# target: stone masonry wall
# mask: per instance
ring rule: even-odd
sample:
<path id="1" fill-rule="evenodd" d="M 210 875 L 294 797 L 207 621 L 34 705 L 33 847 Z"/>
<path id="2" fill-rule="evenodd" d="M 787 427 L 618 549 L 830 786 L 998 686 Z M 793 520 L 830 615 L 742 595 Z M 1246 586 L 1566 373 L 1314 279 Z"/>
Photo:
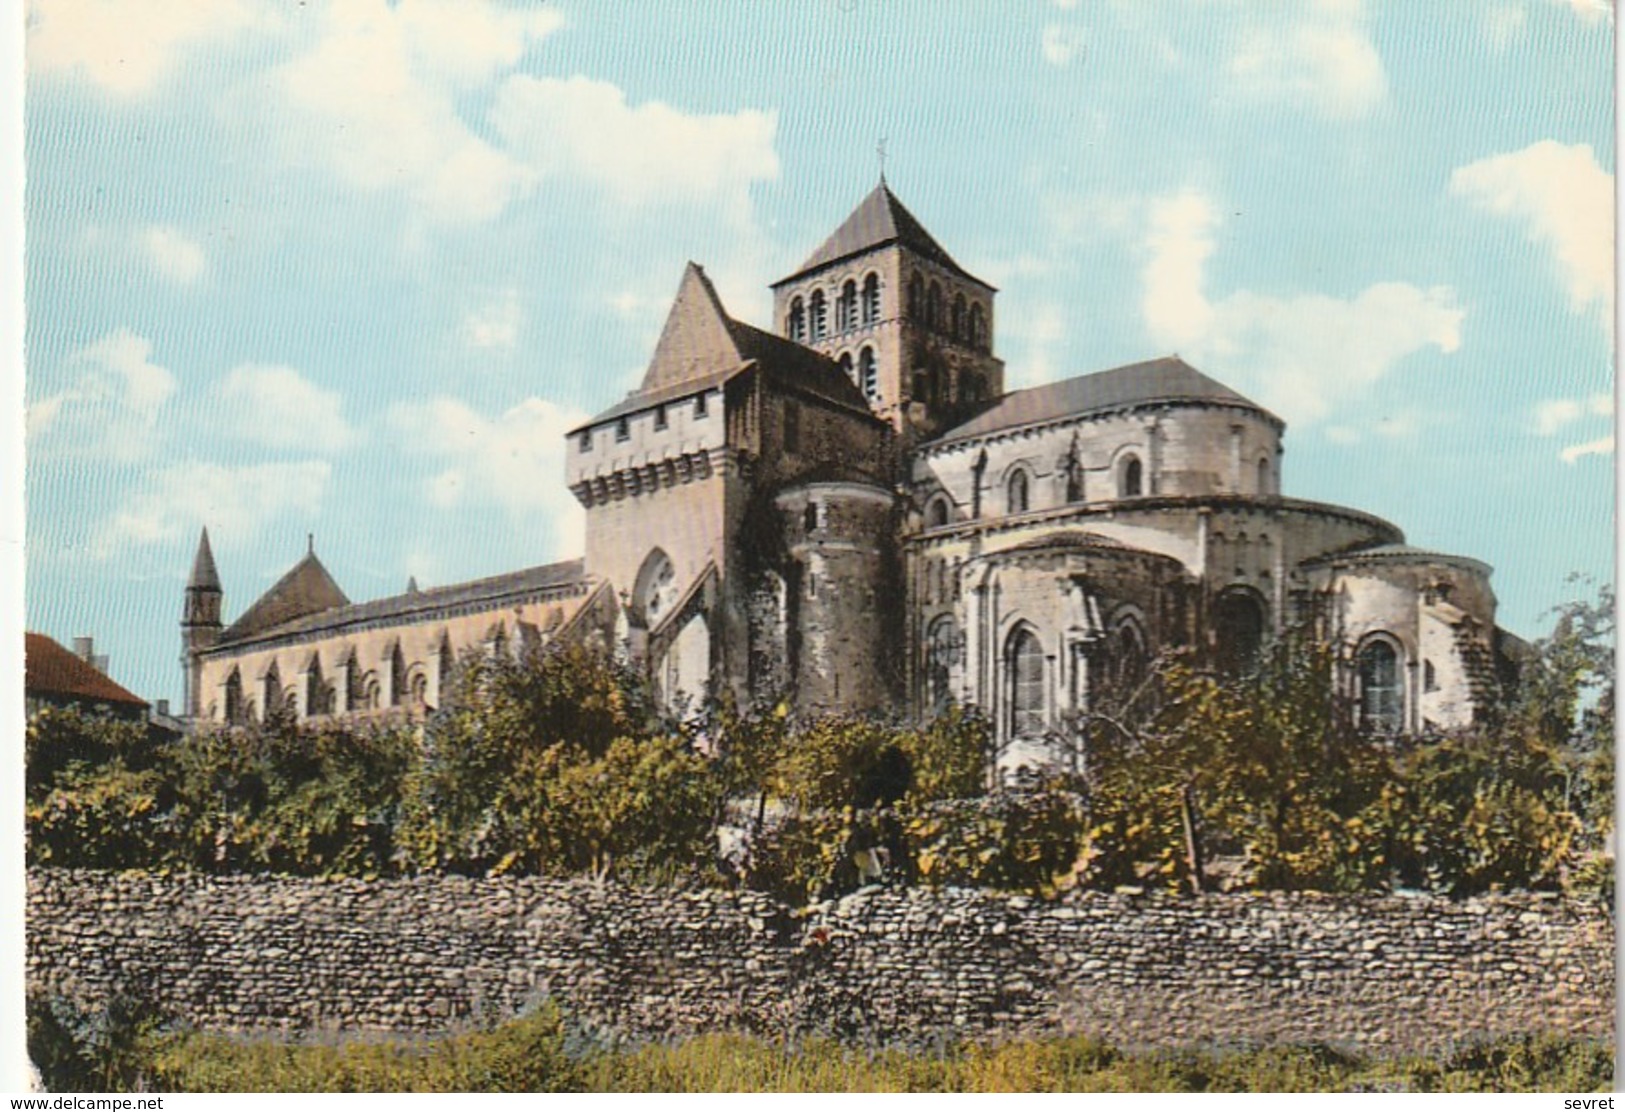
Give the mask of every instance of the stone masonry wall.
<path id="1" fill-rule="evenodd" d="M 930 1043 L 953 1039 L 1080 1031 L 1129 1047 L 1316 1041 L 1380 1051 L 1411 1051 L 1529 1031 L 1613 1039 L 1614 931 L 1605 911 L 1528 893 L 1454 903 L 1432 898 L 1231 895 L 1194 899 L 1078 893 L 1056 902 L 970 891 L 872 889 L 795 914 L 761 894 L 641 889 L 581 881 L 436 877 L 374 882 L 254 877 L 215 878 L 45 870 L 28 876 L 28 986 L 94 1006 L 114 991 L 141 992 L 199 1028 L 240 1032 L 430 1033 L 498 1021 L 548 998 L 591 1031 L 654 1039 L 725 1028 L 774 1035 L 823 1033 L 873 1043 Z"/>

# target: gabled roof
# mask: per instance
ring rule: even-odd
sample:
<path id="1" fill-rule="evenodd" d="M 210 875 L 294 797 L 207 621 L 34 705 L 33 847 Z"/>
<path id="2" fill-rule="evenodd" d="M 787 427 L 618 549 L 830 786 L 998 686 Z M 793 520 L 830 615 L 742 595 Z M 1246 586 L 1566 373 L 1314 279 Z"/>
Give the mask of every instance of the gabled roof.
<path id="1" fill-rule="evenodd" d="M 895 196 L 883 180 L 861 202 L 829 238 L 792 274 L 774 285 L 779 285 L 833 263 L 891 244 L 900 244 L 915 253 L 983 286 L 988 285 L 964 270 Z"/>
<path id="2" fill-rule="evenodd" d="M 1237 392 L 1199 372 L 1174 355 L 1009 393 L 980 415 L 938 437 L 932 444 L 943 444 L 1011 429 L 1041 424 L 1076 416 L 1150 404 L 1204 401 L 1252 408 L 1279 425 L 1280 420 Z"/>
<path id="3" fill-rule="evenodd" d="M 316 556 L 312 548 L 300 561 L 221 634 L 218 643 L 225 644 L 244 640 L 299 618 L 348 605 L 348 599 Z"/>
<path id="4" fill-rule="evenodd" d="M 149 704 L 46 635 L 30 632 L 25 634 L 25 694 L 31 696 L 49 696 L 60 700 L 118 704 L 145 708 Z"/>
<path id="5" fill-rule="evenodd" d="M 221 591 L 221 585 L 212 552 L 206 526 L 202 530 L 192 569 L 187 584 L 189 590 L 199 589 L 204 590 Z"/>
<path id="6" fill-rule="evenodd" d="M 369 623 L 409 622 L 438 611 L 467 606 L 494 606 L 543 590 L 585 581 L 583 561 L 578 558 L 443 587 L 418 590 L 357 604 L 342 603 L 335 607 L 309 613 L 233 638 L 235 642 L 254 639 L 288 636 L 314 631 L 337 631 L 350 626 Z"/>
<path id="7" fill-rule="evenodd" d="M 704 269 L 690 261 L 639 390 L 575 429 L 571 433 L 717 387 L 752 365 L 764 367 L 775 379 L 865 414 L 871 412 L 861 393 L 833 361 L 821 353 L 729 317 Z"/>

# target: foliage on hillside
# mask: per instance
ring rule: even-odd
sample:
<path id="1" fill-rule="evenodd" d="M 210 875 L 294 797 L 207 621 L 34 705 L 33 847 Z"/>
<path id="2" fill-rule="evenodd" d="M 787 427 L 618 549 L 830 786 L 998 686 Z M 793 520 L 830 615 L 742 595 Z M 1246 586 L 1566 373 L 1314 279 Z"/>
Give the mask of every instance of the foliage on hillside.
<path id="1" fill-rule="evenodd" d="M 1613 825 L 1613 597 L 1563 609 L 1552 636 L 1533 647 L 1518 694 L 1493 721 L 1451 735 L 1407 740 L 1360 735 L 1336 695 L 1338 662 L 1326 647 L 1283 640 L 1245 677 L 1216 676 L 1179 657 L 1162 660 L 1116 704 L 1072 720 L 1053 742 L 1074 749 L 1077 771 L 1013 790 L 987 790 L 993 730 L 974 710 L 954 708 L 917 727 L 843 716 L 796 722 L 783 706 L 747 715 L 723 700 L 688 722 L 663 721 L 627 667 L 585 648 L 553 648 L 515 658 L 472 655 L 461 662 L 445 706 L 423 723 L 362 728 L 281 721 L 159 742 L 138 726 L 51 709 L 28 724 L 28 860 L 35 865 L 369 876 L 435 871 L 700 879 L 754 885 L 795 904 L 848 891 L 882 874 L 890 882 L 984 886 L 1046 894 L 1071 886 L 1151 885 L 1187 892 L 1225 887 L 1350 891 L 1410 887 L 1463 895 L 1505 887 L 1585 888 L 1608 900 L 1610 871 L 1596 854 Z M 719 830 L 744 826 L 750 850 L 725 868 L 717 858 Z"/>

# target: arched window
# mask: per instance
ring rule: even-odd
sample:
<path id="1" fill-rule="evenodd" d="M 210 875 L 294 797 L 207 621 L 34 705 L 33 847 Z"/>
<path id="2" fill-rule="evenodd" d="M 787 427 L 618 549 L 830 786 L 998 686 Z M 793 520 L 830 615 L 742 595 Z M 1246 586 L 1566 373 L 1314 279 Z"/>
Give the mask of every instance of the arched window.
<path id="1" fill-rule="evenodd" d="M 812 294 L 809 301 L 810 333 L 812 340 L 817 341 L 825 338 L 828 324 L 826 298 L 822 290 L 815 290 Z"/>
<path id="2" fill-rule="evenodd" d="M 962 295 L 955 295 L 950 314 L 950 327 L 951 337 L 956 341 L 963 339 L 966 326 L 966 302 Z"/>
<path id="3" fill-rule="evenodd" d="M 262 680 L 262 721 L 270 721 L 279 711 L 285 702 L 278 667 L 274 662 Z"/>
<path id="4" fill-rule="evenodd" d="M 1357 662 L 1359 690 L 1358 708 L 1361 728 L 1369 732 L 1391 734 L 1402 730 L 1404 716 L 1404 693 L 1401 679 L 1400 654 L 1394 643 L 1386 637 L 1373 637 L 1358 651 Z"/>
<path id="5" fill-rule="evenodd" d="M 837 303 L 836 326 L 838 332 L 845 332 L 857 327 L 857 287 L 855 281 L 849 280 L 843 286 Z"/>
<path id="6" fill-rule="evenodd" d="M 806 312 L 802 299 L 798 296 L 791 300 L 787 323 L 787 331 L 789 338 L 797 342 L 804 342 L 806 338 Z"/>
<path id="7" fill-rule="evenodd" d="M 1142 464 L 1136 455 L 1128 455 L 1119 463 L 1119 498 L 1139 497 L 1143 492 L 1143 473 Z"/>
<path id="8" fill-rule="evenodd" d="M 862 295 L 862 322 L 865 326 L 877 323 L 880 318 L 880 281 L 877 273 L 870 272 L 864 280 Z"/>
<path id="9" fill-rule="evenodd" d="M 634 613 L 646 627 L 653 628 L 670 610 L 677 600 L 678 587 L 673 563 L 663 551 L 657 548 L 648 554 L 636 578 L 634 594 Z"/>
<path id="10" fill-rule="evenodd" d="M 234 667 L 225 684 L 225 719 L 228 724 L 238 725 L 244 721 L 243 686 L 240 671 Z"/>
<path id="11" fill-rule="evenodd" d="M 907 302 L 908 315 L 912 320 L 922 321 L 924 308 L 923 280 L 917 272 L 911 276 L 908 287 Z"/>
<path id="12" fill-rule="evenodd" d="M 1146 661 L 1145 643 L 1136 622 L 1132 618 L 1124 620 L 1117 630 L 1114 648 L 1116 679 L 1119 691 L 1126 697 L 1134 692 L 1144 678 Z"/>
<path id="13" fill-rule="evenodd" d="M 1249 591 L 1233 589 L 1222 594 L 1214 605 L 1214 629 L 1216 662 L 1221 670 L 1230 675 L 1240 675 L 1249 671 L 1256 665 L 1263 640 L 1265 620 L 1262 604 Z"/>
<path id="14" fill-rule="evenodd" d="M 1025 470 L 1018 468 L 1010 477 L 1007 483 L 1007 514 L 1018 514 L 1027 512 L 1029 508 L 1029 480 Z"/>
<path id="15" fill-rule="evenodd" d="M 986 338 L 986 325 L 982 307 L 978 304 L 973 304 L 970 310 L 969 321 L 969 341 L 972 347 L 978 350 L 984 350 Z"/>
<path id="16" fill-rule="evenodd" d="M 848 379 L 856 384 L 853 360 L 850 352 L 843 352 L 839 358 L 838 363 L 842 371 Z"/>
<path id="17" fill-rule="evenodd" d="M 1262 495 L 1271 493 L 1271 472 L 1270 463 L 1267 458 L 1262 458 L 1258 461 L 1257 470 L 1257 492 Z"/>
<path id="18" fill-rule="evenodd" d="M 951 683 L 952 671 L 956 661 L 958 640 L 956 624 L 952 616 L 944 615 L 934 621 L 929 628 L 926 638 L 924 669 L 926 707 L 932 710 L 943 710 L 952 699 Z"/>
<path id="19" fill-rule="evenodd" d="M 879 393 L 875 351 L 870 347 L 866 346 L 861 349 L 858 364 L 858 373 L 859 383 L 866 398 L 872 401 L 878 398 Z"/>
<path id="20" fill-rule="evenodd" d="M 328 715 L 332 710 L 329 700 L 330 688 L 325 684 L 319 656 L 312 653 L 305 675 L 305 704 L 307 716 Z"/>
<path id="21" fill-rule="evenodd" d="M 943 322 L 943 296 L 940 284 L 934 281 L 929 286 L 926 303 L 926 324 L 932 328 L 939 328 Z"/>
<path id="22" fill-rule="evenodd" d="M 453 672 L 455 667 L 455 657 L 448 637 L 443 635 L 440 644 L 438 652 L 437 682 L 438 698 L 443 705 L 446 701 L 449 687 L 452 681 Z"/>
<path id="23" fill-rule="evenodd" d="M 981 402 L 983 395 L 983 383 L 980 376 L 972 374 L 966 376 L 962 381 L 962 391 L 963 401 L 968 404 L 975 404 Z"/>
<path id="24" fill-rule="evenodd" d="M 927 507 L 926 516 L 927 528 L 935 528 L 946 526 L 949 521 L 949 503 L 947 497 L 939 495 L 931 500 Z"/>
<path id="25" fill-rule="evenodd" d="M 1040 736 L 1044 730 L 1044 657 L 1038 638 L 1029 627 L 1020 627 L 1011 636 L 1005 653 L 1006 661 L 1010 733 L 1012 737 L 1029 738 Z"/>
<path id="26" fill-rule="evenodd" d="M 399 642 L 395 642 L 389 659 L 390 681 L 390 706 L 404 706 L 407 696 L 407 686 L 406 682 L 407 668 L 405 658 Z"/>

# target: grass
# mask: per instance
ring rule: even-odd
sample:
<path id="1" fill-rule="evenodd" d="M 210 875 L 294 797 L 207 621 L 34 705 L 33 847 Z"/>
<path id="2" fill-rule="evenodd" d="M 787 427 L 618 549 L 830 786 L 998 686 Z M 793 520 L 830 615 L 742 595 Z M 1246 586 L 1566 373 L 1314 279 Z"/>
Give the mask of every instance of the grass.
<path id="1" fill-rule="evenodd" d="M 1079 1036 L 1028 1040 L 987 1047 L 969 1044 L 938 1051 L 868 1051 L 819 1040 L 786 1043 L 733 1034 L 711 1034 L 677 1042 L 613 1050 L 576 1047 L 557 1011 L 546 1008 L 492 1030 L 427 1041 L 324 1045 L 236 1040 L 217 1035 L 173 1034 L 153 1040 L 143 1073 L 153 1088 L 179 1091 L 816 1092 L 1297 1092 L 1606 1091 L 1612 1085 L 1613 1050 L 1605 1044 L 1540 1036 L 1506 1040 L 1433 1057 L 1368 1059 L 1321 1046 L 1272 1047 L 1245 1051 L 1126 1052 Z"/>

